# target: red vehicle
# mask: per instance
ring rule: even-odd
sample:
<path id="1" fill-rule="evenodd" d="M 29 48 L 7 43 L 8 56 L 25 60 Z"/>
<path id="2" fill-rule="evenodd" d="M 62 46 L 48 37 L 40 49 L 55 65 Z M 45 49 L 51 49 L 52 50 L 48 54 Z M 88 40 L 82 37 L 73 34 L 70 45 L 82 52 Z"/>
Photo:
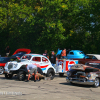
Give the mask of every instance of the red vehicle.
<path id="1" fill-rule="evenodd" d="M 79 65 L 80 64 L 84 64 L 88 61 L 98 61 L 99 60 L 100 62 L 100 55 L 96 54 L 87 54 L 85 58 L 79 59 L 75 59 L 73 60 L 78 60 Z"/>
<path id="2" fill-rule="evenodd" d="M 13 53 L 14 54 L 10 57 L 0 57 L 0 74 L 3 74 L 3 69 L 6 63 L 12 60 L 16 60 L 16 59 L 21 57 L 25 54 L 28 54 L 32 51 L 30 49 L 22 48 L 18 49 Z"/>

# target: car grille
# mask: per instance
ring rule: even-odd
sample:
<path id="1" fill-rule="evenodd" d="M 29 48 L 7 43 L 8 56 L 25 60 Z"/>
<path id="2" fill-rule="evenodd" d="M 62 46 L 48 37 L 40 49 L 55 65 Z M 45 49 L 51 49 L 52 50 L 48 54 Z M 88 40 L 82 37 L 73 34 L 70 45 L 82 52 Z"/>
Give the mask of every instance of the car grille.
<path id="1" fill-rule="evenodd" d="M 82 76 L 84 76 L 85 78 L 86 74 L 85 72 L 75 72 L 77 73 L 70 75 L 74 78 L 78 78 Z"/>
<path id="2" fill-rule="evenodd" d="M 12 65 L 14 64 L 10 63 L 9 62 L 8 69 L 10 69 L 14 66 Z"/>

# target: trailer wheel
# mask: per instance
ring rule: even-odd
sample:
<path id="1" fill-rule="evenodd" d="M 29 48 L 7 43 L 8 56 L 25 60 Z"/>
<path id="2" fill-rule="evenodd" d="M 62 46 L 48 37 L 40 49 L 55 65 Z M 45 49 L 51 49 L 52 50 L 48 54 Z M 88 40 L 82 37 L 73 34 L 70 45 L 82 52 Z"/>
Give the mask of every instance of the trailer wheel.
<path id="1" fill-rule="evenodd" d="M 5 77 L 7 79 L 11 79 L 13 75 L 14 74 L 7 74 L 6 72 Z"/>
<path id="2" fill-rule="evenodd" d="M 50 77 L 52 81 L 54 78 L 55 74 L 54 70 L 50 68 L 47 72 L 47 77 Z"/>
<path id="3" fill-rule="evenodd" d="M 17 76 L 18 76 L 19 81 L 24 81 L 26 78 L 26 73 L 24 71 L 20 71 Z"/>
<path id="4" fill-rule="evenodd" d="M 59 76 L 62 77 L 64 76 L 64 73 L 59 73 Z"/>

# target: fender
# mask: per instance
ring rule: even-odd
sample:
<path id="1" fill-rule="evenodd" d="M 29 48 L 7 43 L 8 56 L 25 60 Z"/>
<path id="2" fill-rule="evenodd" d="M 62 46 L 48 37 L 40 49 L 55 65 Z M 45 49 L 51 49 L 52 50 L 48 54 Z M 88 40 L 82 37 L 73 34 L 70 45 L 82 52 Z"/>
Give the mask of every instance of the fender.
<path id="1" fill-rule="evenodd" d="M 21 71 L 25 71 L 23 72 L 28 73 L 26 66 L 27 65 L 22 65 L 20 69 L 18 70 Z"/>
<path id="2" fill-rule="evenodd" d="M 55 68 L 54 70 L 54 67 L 50 66 L 46 68 L 47 69 L 43 71 L 46 75 L 49 69 L 53 69 L 56 74 Z"/>
<path id="3" fill-rule="evenodd" d="M 28 73 L 27 69 L 26 68 L 24 69 L 19 69 L 19 71 L 24 71 L 22 72 Z"/>

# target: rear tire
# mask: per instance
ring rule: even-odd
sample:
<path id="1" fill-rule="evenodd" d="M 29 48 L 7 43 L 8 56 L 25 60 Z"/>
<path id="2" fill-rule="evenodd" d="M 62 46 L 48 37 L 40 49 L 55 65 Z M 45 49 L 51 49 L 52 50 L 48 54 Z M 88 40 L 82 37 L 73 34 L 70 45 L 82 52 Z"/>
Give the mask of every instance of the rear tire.
<path id="1" fill-rule="evenodd" d="M 24 71 L 20 71 L 17 76 L 18 76 L 19 81 L 24 81 L 26 78 L 26 73 Z"/>
<path id="2" fill-rule="evenodd" d="M 47 77 L 50 77 L 52 81 L 54 78 L 55 74 L 54 70 L 50 68 L 47 72 Z"/>
<path id="3" fill-rule="evenodd" d="M 5 77 L 7 79 L 11 79 L 13 75 L 14 74 L 7 74 L 6 72 Z"/>
<path id="4" fill-rule="evenodd" d="M 59 76 L 62 77 L 64 76 L 64 73 L 59 73 Z"/>
<path id="5" fill-rule="evenodd" d="M 95 82 L 93 86 L 96 87 L 98 87 L 100 83 L 99 82 L 99 78 L 95 78 Z"/>

